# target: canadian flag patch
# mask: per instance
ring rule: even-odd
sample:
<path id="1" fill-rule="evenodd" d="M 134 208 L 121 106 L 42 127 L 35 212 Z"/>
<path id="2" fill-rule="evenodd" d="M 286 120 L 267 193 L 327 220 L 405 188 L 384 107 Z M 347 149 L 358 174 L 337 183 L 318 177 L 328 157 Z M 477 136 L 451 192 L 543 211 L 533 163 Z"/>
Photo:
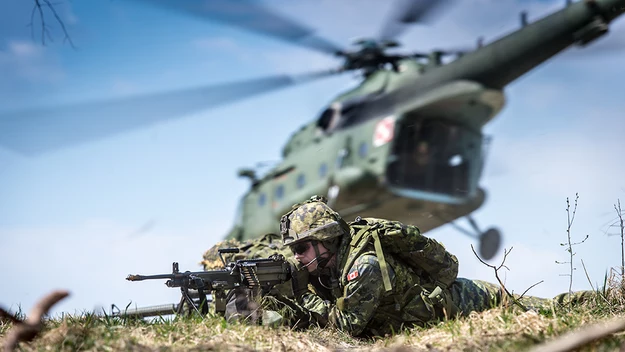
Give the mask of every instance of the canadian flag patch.
<path id="1" fill-rule="evenodd" d="M 359 274 L 358 270 L 354 270 L 356 271 L 350 273 L 349 275 L 348 273 L 347 280 L 350 281 L 351 281 L 355 279 L 359 276 Z"/>

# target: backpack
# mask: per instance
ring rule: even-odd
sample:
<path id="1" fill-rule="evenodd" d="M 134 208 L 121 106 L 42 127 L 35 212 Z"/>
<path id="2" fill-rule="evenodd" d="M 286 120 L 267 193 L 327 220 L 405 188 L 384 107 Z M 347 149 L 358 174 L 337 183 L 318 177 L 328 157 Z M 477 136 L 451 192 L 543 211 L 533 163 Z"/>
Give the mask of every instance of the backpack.
<path id="1" fill-rule="evenodd" d="M 343 276 L 347 274 L 356 259 L 363 253 L 370 249 L 372 243 L 379 262 L 386 292 L 392 290 L 388 266 L 384 255 L 389 255 L 411 267 L 416 274 L 444 289 L 454 282 L 458 274 L 458 261 L 456 257 L 447 251 L 443 245 L 435 240 L 422 235 L 418 227 L 413 225 L 407 225 L 397 221 L 374 218 L 364 218 L 358 217 L 348 225 L 352 228 L 350 246 L 347 261 L 343 267 Z"/>

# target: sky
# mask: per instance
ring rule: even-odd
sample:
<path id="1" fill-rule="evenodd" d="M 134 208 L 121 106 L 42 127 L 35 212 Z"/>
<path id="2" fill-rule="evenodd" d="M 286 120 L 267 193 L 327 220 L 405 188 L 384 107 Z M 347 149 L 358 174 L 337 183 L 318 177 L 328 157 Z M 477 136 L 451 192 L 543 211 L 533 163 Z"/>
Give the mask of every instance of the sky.
<path id="1" fill-rule="evenodd" d="M 222 107 L 185 115 L 167 122 L 36 156 L 26 156 L 0 148 L 0 255 L 6 268 L 0 272 L 0 306 L 28 311 L 38 299 L 53 289 L 68 289 L 71 295 L 53 308 L 53 314 L 109 309 L 111 304 L 142 306 L 177 302 L 180 293 L 158 281 L 133 283 L 124 279 L 129 274 L 169 273 L 173 261 L 179 262 L 181 270 L 199 270 L 203 252 L 225 236 L 233 224 L 238 201 L 249 187 L 248 180 L 235 177 L 237 169 L 268 161 L 279 162 L 281 148 L 293 131 L 317 117 L 333 97 L 356 84 L 355 76 L 348 74 L 262 95 Z M 500 274 L 508 289 L 519 293 L 541 280 L 528 294 L 547 297 L 569 290 L 569 266 L 555 263 L 570 260 L 562 244 L 567 241 L 566 201 L 580 195 L 571 234 L 573 240 L 589 239 L 574 248 L 573 290 L 587 289 L 603 281 L 604 275 L 621 263 L 621 243 L 616 229 L 608 226 L 616 219 L 615 202 L 625 203 L 625 138 L 625 101 L 623 91 L 625 50 L 611 50 L 609 44 L 625 46 L 625 19 L 613 23 L 611 35 L 582 50 L 571 50 L 553 58 L 505 88 L 506 108 L 483 129 L 492 139 L 480 185 L 488 192 L 485 204 L 472 214 L 482 229 L 496 225 L 504 235 L 503 248 L 512 249 Z M 285 73 L 294 74 L 338 66 L 340 61 L 322 54 L 228 26 L 149 5 L 149 1 L 108 1 L 59 2 L 57 9 L 67 28 L 75 47 L 64 41 L 62 32 L 51 19 L 48 23 L 53 41 L 42 44 L 37 25 L 33 37 L 29 28 L 31 2 L 20 0 L 6 0 L 0 7 L 0 112 L 149 93 Z M 565 1 L 511 0 L 465 0 L 446 10 L 432 23 L 411 27 L 400 39 L 407 50 L 473 46 L 480 35 L 488 42 L 519 27 L 518 11 L 527 10 L 531 22 L 563 6 Z M 267 0 L 267 7 L 301 22 L 345 47 L 355 38 L 376 35 L 390 7 L 388 1 L 323 0 Z M 469 247 L 476 242 L 448 225 L 425 233 L 443 243 L 460 260 L 460 276 L 495 282 L 493 270 L 478 261 Z M 501 264 L 502 252 L 488 263 Z M 456 223 L 468 227 L 463 219 Z"/>

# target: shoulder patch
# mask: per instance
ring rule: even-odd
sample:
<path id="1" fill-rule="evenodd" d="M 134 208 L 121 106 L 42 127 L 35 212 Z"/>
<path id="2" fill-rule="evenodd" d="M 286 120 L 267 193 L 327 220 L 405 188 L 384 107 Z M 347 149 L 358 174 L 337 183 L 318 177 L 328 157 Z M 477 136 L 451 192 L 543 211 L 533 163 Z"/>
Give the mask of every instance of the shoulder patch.
<path id="1" fill-rule="evenodd" d="M 355 279 L 359 276 L 359 272 L 357 269 L 347 275 L 347 281 L 351 281 Z"/>

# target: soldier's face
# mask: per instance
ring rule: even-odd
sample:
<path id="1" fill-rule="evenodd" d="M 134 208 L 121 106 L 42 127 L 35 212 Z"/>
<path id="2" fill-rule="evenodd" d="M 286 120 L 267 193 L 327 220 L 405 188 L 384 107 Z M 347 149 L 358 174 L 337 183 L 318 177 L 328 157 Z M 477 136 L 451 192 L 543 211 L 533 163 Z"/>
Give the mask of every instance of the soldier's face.
<path id="1" fill-rule="evenodd" d="M 309 272 L 312 272 L 317 269 L 318 264 L 316 259 L 317 255 L 315 249 L 311 241 L 306 241 L 293 246 L 291 249 L 293 250 L 295 259 L 299 261 L 302 265 L 306 267 Z M 321 243 L 317 243 L 316 246 L 320 257 L 324 257 L 322 256 L 329 251 Z"/>

